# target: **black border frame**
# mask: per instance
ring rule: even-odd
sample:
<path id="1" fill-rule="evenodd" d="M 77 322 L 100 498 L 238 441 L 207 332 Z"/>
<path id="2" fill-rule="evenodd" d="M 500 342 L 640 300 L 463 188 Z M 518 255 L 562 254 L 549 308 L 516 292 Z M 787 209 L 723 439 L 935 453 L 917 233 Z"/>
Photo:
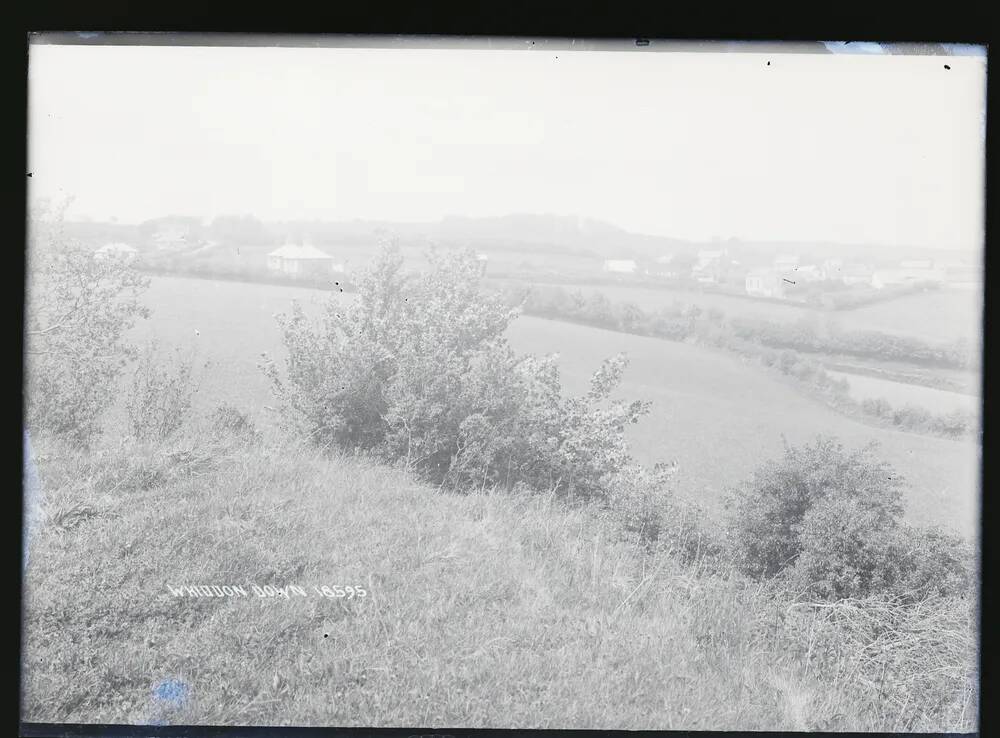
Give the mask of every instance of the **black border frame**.
<path id="1" fill-rule="evenodd" d="M 732 12 L 706 3 L 681 7 L 661 6 L 656 12 L 633 11 L 616 3 L 597 8 L 556 10 L 518 2 L 458 8 L 420 3 L 395 13 L 380 7 L 325 6 L 312 13 L 296 13 L 294 8 L 254 10 L 244 4 L 233 9 L 215 6 L 143 5 L 118 0 L 104 3 L 36 2 L 25 8 L 16 30 L 22 35 L 6 47 L 16 59 L 5 68 L 13 73 L 13 114 L 17 164 L 9 168 L 12 206 L 7 209 L 15 243 L 24 243 L 25 227 L 23 209 L 26 198 L 26 134 L 28 33 L 32 32 L 135 31 L 163 34 L 190 32 L 234 34 L 251 33 L 282 34 L 302 38 L 315 33 L 376 34 L 385 41 L 402 34 L 483 41 L 488 37 L 615 40 L 633 43 L 638 39 L 709 40 L 739 43 L 743 41 L 813 42 L 817 39 L 851 39 L 903 43 L 966 43 L 989 46 L 987 9 L 953 8 L 921 13 L 913 6 L 902 16 L 888 13 L 877 16 L 868 8 L 821 18 L 790 14 L 770 6 L 755 6 Z M 19 736 L 225 736 L 331 735 L 344 736 L 493 736 L 502 734 L 549 735 L 689 735 L 681 731 L 445 730 L 380 728 L 319 728 L 208 726 L 148 726 L 17 723 Z M 985 490 L 990 489 L 989 419 L 994 402 L 987 379 L 992 365 L 988 330 L 996 311 L 989 284 L 995 261 L 986 248 L 985 269 L 981 525 L 982 582 L 980 624 L 981 649 L 980 732 L 989 734 L 991 703 L 982 697 L 994 693 L 995 672 L 986 654 L 991 652 L 992 636 L 987 617 L 993 608 L 989 579 L 997 553 L 988 535 L 993 505 Z M 19 333 L 23 324 L 24 250 L 14 245 L 14 288 L 5 292 L 9 314 L 15 316 Z M 21 397 L 18 391 L 16 428 L 11 422 L 12 447 L 21 459 Z M 9 544 L 9 561 L 21 561 L 20 517 L 14 518 L 18 533 Z M 994 96 L 987 92 L 987 164 L 990 147 Z M 20 684 L 20 616 L 16 633 L 16 683 Z M 989 243 L 989 166 L 986 173 L 986 234 Z M 14 714 L 20 717 L 20 688 L 7 691 L 14 702 Z M 21 566 L 17 564 L 17 592 L 21 592 Z M 21 387 L 22 374 L 18 365 L 17 383 Z M 26 114 L 16 113 L 22 102 Z M 987 85 L 991 76 L 987 57 Z M 754 733 L 761 736 L 785 733 Z"/>

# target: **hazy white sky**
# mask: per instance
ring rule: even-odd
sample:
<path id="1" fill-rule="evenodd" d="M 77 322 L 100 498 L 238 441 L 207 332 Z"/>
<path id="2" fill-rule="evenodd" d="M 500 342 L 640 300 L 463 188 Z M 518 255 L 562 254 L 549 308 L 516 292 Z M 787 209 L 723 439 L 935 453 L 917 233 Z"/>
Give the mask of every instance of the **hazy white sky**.
<path id="1" fill-rule="evenodd" d="M 29 150 L 32 196 L 75 197 L 70 213 L 131 223 L 167 214 L 254 214 L 261 218 L 434 220 L 446 215 L 501 215 L 516 212 L 579 215 L 602 219 L 637 232 L 693 238 L 799 239 L 981 249 L 983 212 L 985 57 L 903 56 L 374 49 L 34 46 L 29 61 Z"/>

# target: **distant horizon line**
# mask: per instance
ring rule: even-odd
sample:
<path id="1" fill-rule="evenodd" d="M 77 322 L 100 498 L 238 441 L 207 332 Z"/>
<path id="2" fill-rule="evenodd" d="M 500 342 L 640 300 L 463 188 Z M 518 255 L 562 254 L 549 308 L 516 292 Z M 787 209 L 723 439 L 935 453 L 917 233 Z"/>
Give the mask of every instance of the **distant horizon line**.
<path id="1" fill-rule="evenodd" d="M 586 216 L 539 212 L 516 211 L 500 215 L 473 216 L 457 214 L 443 215 L 433 219 L 379 218 L 367 218 L 361 217 L 332 219 L 310 218 L 265 219 L 251 213 L 223 213 L 214 216 L 174 213 L 151 217 L 140 221 L 129 221 L 106 219 L 82 214 L 65 217 L 67 222 L 74 223 L 137 227 L 153 221 L 170 219 L 197 220 L 203 225 L 211 225 L 212 221 L 221 218 L 252 218 L 264 225 L 307 224 L 327 225 L 361 223 L 414 226 L 439 224 L 451 219 L 477 221 L 500 220 L 507 218 L 525 217 L 548 218 L 589 222 L 609 227 L 620 231 L 625 235 L 684 242 L 695 244 L 716 244 L 735 242 L 751 245 L 801 245 L 843 247 L 864 247 L 882 249 L 914 249 L 940 251 L 962 251 L 967 252 L 984 251 L 985 243 L 979 246 L 929 246 L 852 241 L 830 241 L 817 238 L 787 238 L 765 239 L 733 235 L 696 238 L 631 230 L 608 220 Z"/>

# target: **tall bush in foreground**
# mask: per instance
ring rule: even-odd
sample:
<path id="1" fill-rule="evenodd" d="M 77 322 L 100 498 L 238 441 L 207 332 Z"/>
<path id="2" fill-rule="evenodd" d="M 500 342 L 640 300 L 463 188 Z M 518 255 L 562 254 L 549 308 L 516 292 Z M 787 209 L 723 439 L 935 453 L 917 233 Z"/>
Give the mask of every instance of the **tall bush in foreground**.
<path id="1" fill-rule="evenodd" d="M 150 343 L 141 354 L 128 388 L 128 398 L 126 404 L 127 415 L 133 435 L 140 440 L 163 440 L 170 437 L 181 428 L 191 411 L 194 395 L 199 391 L 198 380 L 194 373 L 195 365 L 194 355 L 185 356 L 176 348 L 172 360 L 158 352 L 155 343 Z"/>
<path id="2" fill-rule="evenodd" d="M 797 448 L 786 446 L 784 458 L 761 466 L 743 488 L 730 496 L 730 541 L 740 569 L 754 578 L 784 576 L 800 591 L 834 599 L 884 594 L 913 599 L 931 592 L 947 595 L 967 593 L 972 581 L 972 554 L 963 540 L 938 529 L 916 529 L 902 523 L 902 478 L 890 465 L 873 458 L 874 444 L 851 452 L 833 439 L 820 437 L 812 444 Z"/>
<path id="3" fill-rule="evenodd" d="M 139 318 L 148 317 L 148 311 L 139 300 L 149 281 L 123 259 L 95 259 L 92 253 L 66 238 L 61 227 L 61 216 L 38 213 L 31 220 L 27 267 L 25 323 L 25 393 L 26 421 L 30 429 L 43 429 L 84 445 L 98 432 L 100 416 L 110 406 L 118 391 L 118 378 L 135 352 L 125 334 Z"/>
<path id="4" fill-rule="evenodd" d="M 498 296 L 480 290 L 480 269 L 473 253 L 431 254 L 429 269 L 418 275 L 404 275 L 399 251 L 386 247 L 359 283 L 358 300 L 346 309 L 332 299 L 319 323 L 310 321 L 299 307 L 280 320 L 288 356 L 284 374 L 271 362 L 264 364 L 285 415 L 316 442 L 346 449 L 369 451 L 389 460 L 402 462 L 430 480 L 456 487 L 525 485 L 583 496 L 605 495 L 612 475 L 628 462 L 623 429 L 646 412 L 647 404 L 611 400 L 626 365 L 622 356 L 607 361 L 594 376 L 589 391 L 579 398 L 564 398 L 555 358 L 518 357 L 506 342 L 505 331 L 517 313 Z"/>

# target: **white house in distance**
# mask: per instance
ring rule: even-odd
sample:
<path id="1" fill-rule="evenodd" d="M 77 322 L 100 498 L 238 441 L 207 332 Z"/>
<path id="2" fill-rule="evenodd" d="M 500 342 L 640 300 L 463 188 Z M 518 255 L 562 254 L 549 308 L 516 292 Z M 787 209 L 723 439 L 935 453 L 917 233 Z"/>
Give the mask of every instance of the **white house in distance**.
<path id="1" fill-rule="evenodd" d="M 675 263 L 675 254 L 666 254 L 655 258 L 652 263 L 645 271 L 645 275 L 667 278 L 676 278 L 683 276 Z"/>
<path id="2" fill-rule="evenodd" d="M 745 280 L 745 286 L 747 294 L 759 297 L 780 298 L 784 298 L 784 284 L 783 280 L 775 271 L 768 269 L 757 269 L 748 273 Z"/>
<path id="3" fill-rule="evenodd" d="M 832 280 L 843 281 L 844 265 L 843 260 L 839 259 L 828 258 L 823 261 L 820 267 L 823 280 Z"/>
<path id="4" fill-rule="evenodd" d="M 287 244 L 267 254 L 267 265 L 268 269 L 288 274 L 304 275 L 309 274 L 313 275 L 337 273 L 344 273 L 344 264 L 335 264 L 332 256 L 310 245 L 299 245 Z"/>
<path id="5" fill-rule="evenodd" d="M 813 264 L 806 264 L 794 268 L 793 272 L 796 276 L 796 281 L 800 280 L 809 282 L 822 280 L 824 274 L 821 268 Z"/>
<path id="6" fill-rule="evenodd" d="M 94 258 L 98 260 L 119 259 L 129 261 L 133 260 L 137 256 L 138 252 L 135 248 L 127 244 L 118 242 L 109 243 L 101 247 L 94 252 Z"/>
<path id="7" fill-rule="evenodd" d="M 605 260 L 603 264 L 603 271 L 613 273 L 634 274 L 638 268 L 635 260 Z"/>

